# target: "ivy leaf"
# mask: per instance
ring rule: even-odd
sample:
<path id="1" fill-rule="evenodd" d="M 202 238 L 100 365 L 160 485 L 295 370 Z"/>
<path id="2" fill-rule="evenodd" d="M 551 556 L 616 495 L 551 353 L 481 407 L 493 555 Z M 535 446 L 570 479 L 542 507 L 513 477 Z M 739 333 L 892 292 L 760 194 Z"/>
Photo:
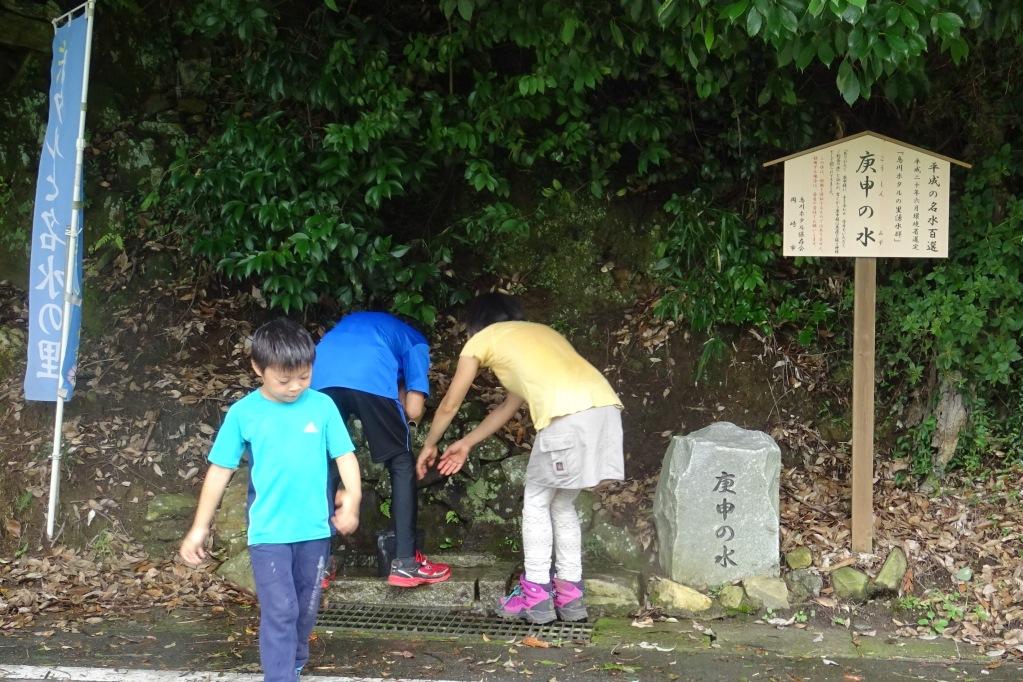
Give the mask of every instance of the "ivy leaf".
<path id="1" fill-rule="evenodd" d="M 731 22 L 733 22 L 746 11 L 749 5 L 749 0 L 739 0 L 724 8 L 722 15 L 724 17 Z"/>
<path id="2" fill-rule="evenodd" d="M 564 44 L 569 44 L 573 41 L 574 34 L 578 24 L 578 20 L 573 17 L 569 17 L 564 20 L 561 32 L 561 39 Z"/>
<path id="3" fill-rule="evenodd" d="M 324 4 L 330 9 L 335 12 L 339 11 L 336 0 L 324 0 Z"/>
<path id="4" fill-rule="evenodd" d="M 751 8 L 747 16 L 747 32 L 750 37 L 756 36 L 761 30 L 763 23 L 763 17 L 759 11 L 755 8 Z"/>
<path id="5" fill-rule="evenodd" d="M 837 74 L 836 83 L 846 103 L 851 106 L 860 96 L 861 89 L 859 80 L 848 60 L 844 60 L 840 66 Z"/>
<path id="6" fill-rule="evenodd" d="M 802 71 L 806 69 L 818 52 L 817 46 L 812 42 L 807 42 L 799 51 L 795 59 L 795 63 L 798 69 Z"/>
<path id="7" fill-rule="evenodd" d="M 959 30 L 964 24 L 963 20 L 956 14 L 949 12 L 943 12 L 934 16 L 931 21 L 932 30 L 945 36 L 953 36 L 958 35 Z"/>
<path id="8" fill-rule="evenodd" d="M 471 20 L 474 8 L 473 0 L 458 0 L 457 8 L 460 15 L 467 22 Z"/>
<path id="9" fill-rule="evenodd" d="M 704 33 L 704 38 L 705 46 L 708 52 L 710 52 L 715 40 L 715 34 L 713 24 L 708 24 L 706 29 Z"/>
<path id="10" fill-rule="evenodd" d="M 919 27 L 919 21 L 918 19 L 912 10 L 905 6 L 901 10 L 901 20 L 904 26 L 912 32 L 916 32 Z"/>
<path id="11" fill-rule="evenodd" d="M 671 18 L 674 8 L 676 0 L 666 0 L 657 8 L 657 17 L 658 21 L 662 26 L 667 24 L 667 23 Z"/>

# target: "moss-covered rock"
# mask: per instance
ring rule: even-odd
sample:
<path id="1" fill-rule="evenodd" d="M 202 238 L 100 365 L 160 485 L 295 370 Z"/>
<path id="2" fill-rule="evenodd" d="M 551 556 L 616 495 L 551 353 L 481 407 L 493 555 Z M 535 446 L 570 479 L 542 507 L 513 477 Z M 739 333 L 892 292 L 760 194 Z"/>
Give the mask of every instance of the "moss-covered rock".
<path id="1" fill-rule="evenodd" d="M 584 576 L 584 587 L 585 601 L 589 609 L 611 616 L 623 616 L 638 609 L 640 605 L 640 583 L 638 574 L 626 573 L 601 573 Z"/>
<path id="2" fill-rule="evenodd" d="M 819 596 L 823 585 L 823 578 L 812 569 L 799 569 L 787 573 L 784 577 L 785 583 L 789 590 L 790 599 L 791 603 L 805 603 Z"/>
<path id="3" fill-rule="evenodd" d="M 220 565 L 215 573 L 234 586 L 251 593 L 255 594 L 255 586 L 250 555 L 247 548 Z"/>
<path id="4" fill-rule="evenodd" d="M 785 560 L 790 569 L 796 570 L 808 568 L 812 565 L 813 557 L 808 547 L 800 546 L 795 549 L 790 551 L 785 554 Z"/>
<path id="5" fill-rule="evenodd" d="M 743 587 L 751 603 L 757 608 L 774 609 L 789 609 L 789 598 L 787 586 L 782 579 L 771 576 L 752 576 L 743 580 Z"/>
<path id="6" fill-rule="evenodd" d="M 589 557 L 598 561 L 603 560 L 615 565 L 634 570 L 641 570 L 649 564 L 649 556 L 636 539 L 635 535 L 631 530 L 615 520 L 606 512 L 602 510 L 595 514 L 590 531 L 584 545 L 584 551 Z"/>
<path id="7" fill-rule="evenodd" d="M 232 557 L 244 550 L 247 546 L 247 503 L 249 480 L 249 467 L 241 467 L 234 474 L 224 494 L 214 519 L 214 536 L 217 544 L 225 550 L 228 557 Z"/>
<path id="8" fill-rule="evenodd" d="M 901 548 L 895 547 L 891 551 L 869 588 L 870 594 L 896 593 L 900 590 L 903 579 L 908 569 L 907 557 Z"/>
<path id="9" fill-rule="evenodd" d="M 144 518 L 146 522 L 164 522 L 182 519 L 190 520 L 195 510 L 197 502 L 195 496 L 183 494 L 160 494 L 153 497 L 149 504 Z"/>
<path id="10" fill-rule="evenodd" d="M 669 615 L 686 617 L 700 614 L 710 609 L 714 601 L 709 597 L 692 588 L 668 579 L 658 578 L 652 578 L 648 585 L 648 597 L 651 605 Z"/>
<path id="11" fill-rule="evenodd" d="M 742 613 L 750 613 L 756 611 L 741 585 L 726 585 L 719 591 L 718 600 L 722 607 L 730 611 L 734 611 Z"/>
<path id="12" fill-rule="evenodd" d="M 832 572 L 831 576 L 834 592 L 839 598 L 855 602 L 866 601 L 869 577 L 864 573 L 847 565 Z"/>

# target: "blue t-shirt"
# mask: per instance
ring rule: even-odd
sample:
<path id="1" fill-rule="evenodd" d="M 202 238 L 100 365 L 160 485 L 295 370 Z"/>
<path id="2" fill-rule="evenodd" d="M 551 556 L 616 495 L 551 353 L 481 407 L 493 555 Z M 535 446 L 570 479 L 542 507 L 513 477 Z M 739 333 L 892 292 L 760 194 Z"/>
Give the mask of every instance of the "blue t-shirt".
<path id="1" fill-rule="evenodd" d="M 354 447 L 336 406 L 327 395 L 307 389 L 292 403 L 275 402 L 267 398 L 257 389 L 231 406 L 215 439 L 209 455 L 209 462 L 226 468 L 235 469 L 247 447 L 250 453 L 249 525 L 248 544 L 289 543 L 326 538 L 332 534 L 329 519 L 332 512 L 327 495 L 327 467 L 337 465 L 327 457 L 335 458 L 352 452 Z"/>
<path id="2" fill-rule="evenodd" d="M 430 364 L 428 342 L 420 332 L 388 313 L 374 312 L 360 312 L 347 315 L 321 339 L 317 346 L 313 368 L 311 386 L 315 389 L 335 387 L 354 389 L 389 398 L 398 399 L 398 382 L 403 381 L 407 389 L 429 394 L 428 372 Z"/>

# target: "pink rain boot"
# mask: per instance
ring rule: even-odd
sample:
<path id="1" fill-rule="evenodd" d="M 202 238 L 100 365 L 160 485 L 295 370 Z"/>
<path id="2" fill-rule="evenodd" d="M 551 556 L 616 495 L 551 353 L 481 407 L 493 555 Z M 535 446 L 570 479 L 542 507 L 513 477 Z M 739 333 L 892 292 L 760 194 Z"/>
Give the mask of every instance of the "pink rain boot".
<path id="1" fill-rule="evenodd" d="M 553 578 L 553 600 L 557 618 L 563 621 L 571 622 L 585 620 L 587 616 L 587 611 L 583 599 L 583 590 L 574 583 L 557 578 Z"/>
<path id="2" fill-rule="evenodd" d="M 507 619 L 524 619 L 535 624 L 543 624 L 555 620 L 556 614 L 551 593 L 547 587 L 526 580 L 523 575 L 517 585 L 508 596 L 501 600 L 496 611 L 499 617 Z"/>

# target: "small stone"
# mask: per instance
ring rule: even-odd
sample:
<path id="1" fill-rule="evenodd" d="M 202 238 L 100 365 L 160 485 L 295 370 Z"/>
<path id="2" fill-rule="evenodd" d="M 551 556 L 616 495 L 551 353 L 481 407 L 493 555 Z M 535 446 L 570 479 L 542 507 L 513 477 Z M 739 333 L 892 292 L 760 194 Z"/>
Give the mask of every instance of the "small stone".
<path id="1" fill-rule="evenodd" d="M 785 560 L 790 569 L 796 570 L 809 568 L 812 564 L 812 555 L 809 548 L 801 546 L 785 554 Z"/>
<path id="2" fill-rule="evenodd" d="M 649 596 L 651 605 L 662 610 L 670 615 L 686 615 L 698 613 L 708 610 L 712 606 L 713 602 L 709 597 L 689 587 L 667 579 L 655 579 L 650 580 L 649 589 Z"/>
<path id="3" fill-rule="evenodd" d="M 871 593 L 897 593 L 901 587 L 902 581 L 908 567 L 906 556 L 900 548 L 896 547 L 889 554 L 873 582 L 871 588 Z"/>
<path id="4" fill-rule="evenodd" d="M 639 580 L 635 574 L 614 574 L 609 573 L 591 575 L 584 578 L 584 591 L 586 605 L 590 608 L 594 608 L 609 616 L 623 616 L 639 608 Z"/>
<path id="5" fill-rule="evenodd" d="M 955 575 L 955 579 L 962 582 L 967 582 L 971 580 L 973 576 L 973 572 L 971 568 L 967 567 L 963 567 L 958 570 Z"/>
<path id="6" fill-rule="evenodd" d="M 834 592 L 840 598 L 851 601 L 861 602 L 866 600 L 869 580 L 867 574 L 851 567 L 847 566 L 835 570 L 831 575 Z"/>
<path id="7" fill-rule="evenodd" d="M 722 588 L 718 596 L 720 604 L 726 609 L 746 612 L 754 610 L 742 586 L 738 585 L 729 585 Z"/>
<path id="8" fill-rule="evenodd" d="M 756 608 L 775 609 L 789 609 L 788 589 L 784 581 L 779 578 L 768 576 L 753 576 L 743 580 L 743 586 L 750 601 Z"/>
<path id="9" fill-rule="evenodd" d="M 790 593 L 790 603 L 804 603 L 818 597 L 823 587 L 823 578 L 817 573 L 811 569 L 799 569 L 786 574 L 784 579 Z"/>

